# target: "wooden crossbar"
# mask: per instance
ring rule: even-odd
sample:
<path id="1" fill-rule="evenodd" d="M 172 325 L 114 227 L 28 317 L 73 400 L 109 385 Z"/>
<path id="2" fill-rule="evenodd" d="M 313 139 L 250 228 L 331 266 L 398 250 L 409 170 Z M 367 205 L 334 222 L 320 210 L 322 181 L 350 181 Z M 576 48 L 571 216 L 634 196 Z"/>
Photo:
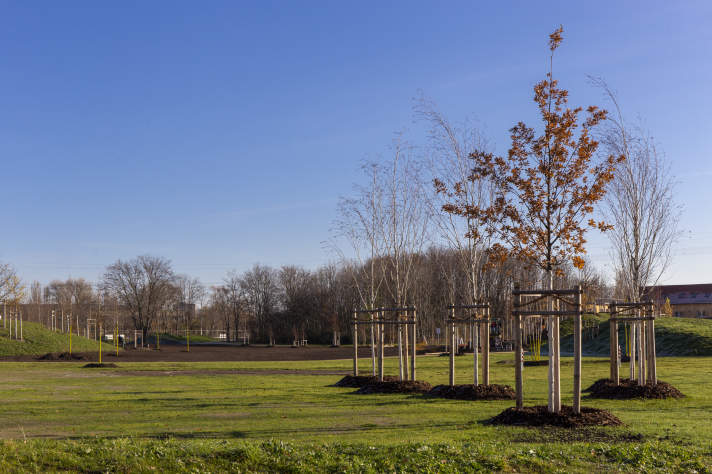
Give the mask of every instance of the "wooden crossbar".
<path id="1" fill-rule="evenodd" d="M 513 295 L 531 296 L 554 295 L 576 295 L 583 292 L 578 289 L 560 290 L 556 290 L 536 289 L 530 290 L 516 289 L 516 288 L 512 291 Z"/>
<path id="2" fill-rule="evenodd" d="M 565 316 L 576 315 L 580 312 L 573 310 L 558 311 L 548 310 L 534 310 L 526 311 L 517 310 L 513 311 L 513 315 L 530 316 Z"/>

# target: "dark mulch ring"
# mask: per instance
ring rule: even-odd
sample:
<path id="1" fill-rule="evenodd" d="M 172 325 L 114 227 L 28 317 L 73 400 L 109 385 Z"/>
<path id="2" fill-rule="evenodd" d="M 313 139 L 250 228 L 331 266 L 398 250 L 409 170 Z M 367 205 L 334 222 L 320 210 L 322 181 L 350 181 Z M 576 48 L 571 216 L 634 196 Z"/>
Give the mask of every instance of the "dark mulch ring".
<path id="1" fill-rule="evenodd" d="M 532 426 L 556 426 L 570 428 L 585 426 L 615 426 L 622 425 L 622 422 L 615 416 L 607 410 L 587 407 L 581 407 L 581 414 L 574 414 L 572 406 L 562 406 L 560 413 L 550 413 L 546 406 L 539 406 L 525 407 L 521 409 L 509 408 L 498 415 L 488 420 L 488 424 L 499 425 Z"/>
<path id="2" fill-rule="evenodd" d="M 682 398 L 686 396 L 676 388 L 668 383 L 658 380 L 656 386 L 649 383 L 640 386 L 636 380 L 625 379 L 621 379 L 619 385 L 615 385 L 610 379 L 600 379 L 583 391 L 589 393 L 588 398 L 624 399 L 643 398 L 651 399 Z"/>
<path id="3" fill-rule="evenodd" d="M 525 367 L 532 366 L 548 366 L 549 362 L 547 358 L 542 360 L 537 360 L 539 361 L 533 360 L 526 360 L 524 361 L 524 365 Z"/>
<path id="4" fill-rule="evenodd" d="M 86 368 L 114 368 L 118 367 L 116 364 L 112 363 L 88 363 L 81 367 Z"/>
<path id="5" fill-rule="evenodd" d="M 37 360 L 50 361 L 61 361 L 84 360 L 88 360 L 85 356 L 78 354 L 71 354 L 68 352 L 63 352 L 61 353 L 48 353 L 41 356 L 37 357 Z"/>
<path id="6" fill-rule="evenodd" d="M 373 383 L 378 382 L 378 377 L 374 376 L 358 376 L 346 375 L 332 386 L 339 387 L 348 387 L 359 388 L 367 385 Z M 384 381 L 394 382 L 400 380 L 395 376 L 384 376 Z"/>
<path id="7" fill-rule="evenodd" d="M 433 388 L 429 383 L 422 381 L 409 381 L 392 381 L 374 382 L 364 386 L 355 392 L 357 394 L 393 393 L 427 393 Z"/>
<path id="8" fill-rule="evenodd" d="M 496 384 L 484 385 L 465 384 L 452 386 L 446 385 L 439 385 L 435 387 L 427 394 L 428 396 L 452 399 L 469 400 L 486 400 L 509 399 L 515 399 L 516 394 L 513 388 L 509 386 Z"/>

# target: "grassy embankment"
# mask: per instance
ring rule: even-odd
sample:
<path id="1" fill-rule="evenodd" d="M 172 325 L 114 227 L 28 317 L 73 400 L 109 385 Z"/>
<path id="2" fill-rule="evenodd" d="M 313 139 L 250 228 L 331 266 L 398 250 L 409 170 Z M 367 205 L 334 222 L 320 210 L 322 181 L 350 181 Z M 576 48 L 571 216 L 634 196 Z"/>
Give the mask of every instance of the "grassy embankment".
<path id="1" fill-rule="evenodd" d="M 672 356 L 712 356 L 712 320 L 663 317 L 655 320 L 656 346 L 657 355 Z M 584 315 L 585 320 L 599 325 L 598 336 L 591 338 L 584 338 L 583 347 L 585 354 L 607 356 L 609 352 L 609 322 L 607 316 Z M 562 352 L 569 353 L 573 351 L 573 327 L 571 319 L 561 323 L 562 345 Z M 625 348 L 624 324 L 620 323 L 619 328 L 619 344 Z"/>
<path id="2" fill-rule="evenodd" d="M 547 472 L 654 471 L 712 471 L 712 358 L 660 358 L 659 377 L 681 389 L 688 397 L 682 400 L 584 400 L 584 405 L 609 409 L 625 423 L 624 427 L 589 430 L 539 429 L 489 426 L 483 422 L 511 405 L 512 401 L 470 402 L 427 398 L 413 395 L 352 395 L 353 389 L 329 387 L 341 376 L 304 374 L 299 371 L 336 370 L 348 371 L 351 361 L 179 363 L 120 363 L 117 369 L 82 369 L 80 363 L 2 363 L 0 430 L 0 470 L 41 472 L 63 470 L 148 472 L 152 470 L 205 471 L 237 470 L 286 471 L 398 471 L 453 472 L 483 470 Z M 525 405 L 546 404 L 546 367 L 527 367 L 525 371 Z M 436 384 L 447 381 L 447 357 L 421 357 L 418 378 Z M 511 353 L 492 356 L 492 383 L 514 383 Z M 604 358 L 585 358 L 583 369 L 584 386 L 606 375 L 608 368 Z M 562 358 L 563 401 L 570 404 L 572 381 L 571 358 Z M 471 381 L 472 357 L 457 357 L 458 382 Z M 294 369 L 294 375 L 271 375 L 272 369 Z M 387 359 L 387 373 L 396 373 L 396 360 Z M 247 369 L 258 373 L 236 374 L 225 371 Z"/>
<path id="3" fill-rule="evenodd" d="M 22 332 L 23 340 L 10 339 L 10 333 L 8 328 L 3 329 L 0 325 L 0 356 L 31 355 L 39 355 L 57 352 L 67 352 L 69 348 L 69 336 L 65 333 L 54 332 L 37 323 L 23 322 Z M 74 334 L 72 338 L 72 352 L 90 352 L 99 350 L 99 342 Z M 115 350 L 111 344 L 102 343 L 102 352 L 110 352 Z M 15 334 L 13 325 L 13 336 Z"/>

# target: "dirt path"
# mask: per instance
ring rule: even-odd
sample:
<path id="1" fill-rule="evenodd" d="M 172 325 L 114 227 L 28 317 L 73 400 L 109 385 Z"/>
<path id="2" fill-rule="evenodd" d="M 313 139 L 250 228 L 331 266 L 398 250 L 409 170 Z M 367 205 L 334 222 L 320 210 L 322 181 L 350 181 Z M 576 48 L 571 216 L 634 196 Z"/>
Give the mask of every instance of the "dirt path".
<path id="1" fill-rule="evenodd" d="M 181 345 L 162 345 L 160 350 L 127 348 L 119 353 L 118 357 L 108 353 L 104 353 L 103 362 L 201 362 L 224 361 L 289 361 L 349 359 L 353 357 L 353 348 L 348 346 L 333 348 L 325 346 L 308 346 L 304 347 L 276 346 L 271 347 L 263 346 L 203 345 L 191 345 L 189 353 L 185 346 Z M 1 361 L 38 361 L 39 355 L 22 355 L 23 356 L 0 357 Z M 98 353 L 81 353 L 86 361 L 93 362 L 98 360 Z M 370 348 L 364 347 L 359 349 L 359 357 L 370 358 Z M 398 350 L 394 347 L 387 347 L 386 356 L 396 355 Z M 57 362 L 48 359 L 46 362 Z"/>

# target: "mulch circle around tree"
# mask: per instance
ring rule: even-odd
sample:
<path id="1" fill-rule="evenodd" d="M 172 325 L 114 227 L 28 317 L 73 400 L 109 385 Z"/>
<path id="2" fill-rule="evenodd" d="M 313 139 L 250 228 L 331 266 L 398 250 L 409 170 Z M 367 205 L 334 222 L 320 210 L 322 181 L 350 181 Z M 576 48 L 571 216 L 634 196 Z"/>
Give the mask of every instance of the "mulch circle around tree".
<path id="1" fill-rule="evenodd" d="M 581 414 L 574 414 L 572 406 L 562 406 L 560 413 L 550 413 L 546 406 L 533 406 L 520 409 L 512 407 L 507 409 L 489 420 L 487 424 L 500 425 L 529 426 L 555 426 L 569 428 L 588 426 L 619 426 L 623 423 L 614 415 L 606 410 L 588 407 L 581 407 Z"/>
<path id="2" fill-rule="evenodd" d="M 488 400 L 511 399 L 515 399 L 516 394 L 513 388 L 509 386 L 496 384 L 484 385 L 464 384 L 451 386 L 447 385 L 439 385 L 435 387 L 427 394 L 428 396 L 463 400 Z"/>
<path id="3" fill-rule="evenodd" d="M 429 383 L 422 381 L 413 381 L 409 380 L 401 381 L 378 381 L 370 383 L 360 388 L 354 393 L 359 394 L 394 393 L 427 393 L 433 388 Z"/>
<path id="4" fill-rule="evenodd" d="M 86 368 L 114 368 L 118 367 L 116 364 L 112 363 L 88 363 L 81 367 Z"/>
<path id="5" fill-rule="evenodd" d="M 373 383 L 378 382 L 378 377 L 374 376 L 359 376 L 347 375 L 333 385 L 335 387 L 344 387 L 359 388 L 367 385 Z M 392 382 L 399 381 L 398 377 L 394 376 L 384 376 L 384 381 Z"/>
<path id="6" fill-rule="evenodd" d="M 68 352 L 64 352 L 60 353 L 48 353 L 41 356 L 37 357 L 37 360 L 48 361 L 78 361 L 87 360 L 87 358 L 80 354 L 71 354 Z"/>
<path id="7" fill-rule="evenodd" d="M 524 365 L 525 367 L 534 366 L 546 366 L 550 365 L 548 359 L 544 359 L 542 360 L 537 360 L 539 361 L 531 360 L 526 360 L 524 361 Z"/>
<path id="8" fill-rule="evenodd" d="M 649 383 L 641 386 L 636 380 L 625 379 L 621 379 L 619 385 L 615 385 L 610 379 L 600 379 L 583 391 L 589 393 L 588 398 L 625 399 L 644 398 L 651 399 L 682 398 L 686 396 L 676 388 L 668 383 L 658 380 L 656 386 Z"/>

